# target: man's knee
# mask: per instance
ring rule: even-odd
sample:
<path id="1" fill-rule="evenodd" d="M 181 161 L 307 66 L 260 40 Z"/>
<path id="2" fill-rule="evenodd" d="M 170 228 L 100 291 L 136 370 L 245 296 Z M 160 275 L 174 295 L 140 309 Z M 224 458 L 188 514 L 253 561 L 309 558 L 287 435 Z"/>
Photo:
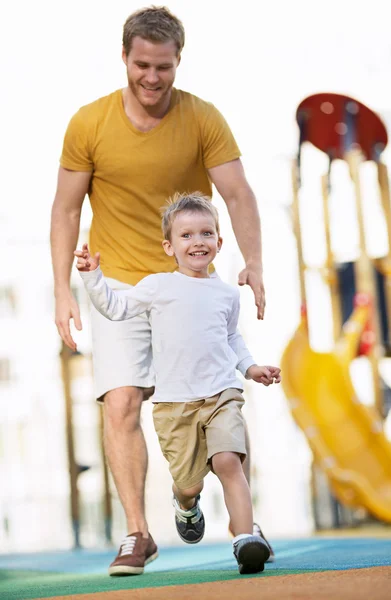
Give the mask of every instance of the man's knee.
<path id="1" fill-rule="evenodd" d="M 143 399 L 143 392 L 142 388 L 132 387 L 128 386 L 111 390 L 104 395 L 104 412 L 105 422 L 109 422 L 115 427 L 138 427 L 140 422 L 140 411 Z"/>

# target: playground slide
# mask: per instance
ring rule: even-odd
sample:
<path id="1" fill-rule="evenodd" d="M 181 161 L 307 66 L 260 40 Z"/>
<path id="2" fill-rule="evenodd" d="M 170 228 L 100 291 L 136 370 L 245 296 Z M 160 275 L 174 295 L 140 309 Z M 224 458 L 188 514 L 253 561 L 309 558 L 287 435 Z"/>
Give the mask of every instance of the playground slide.
<path id="1" fill-rule="evenodd" d="M 361 335 L 369 316 L 368 306 L 357 306 L 344 327 L 342 335 L 332 353 L 317 353 L 310 349 L 306 317 L 304 316 L 295 334 L 288 344 L 282 358 L 282 383 L 293 417 L 306 436 L 316 462 L 327 474 L 333 491 L 340 502 L 353 507 L 364 507 L 376 518 L 391 523 L 391 444 L 384 435 L 381 418 L 375 408 L 363 405 L 357 398 L 349 372 L 349 364 L 356 354 Z"/>

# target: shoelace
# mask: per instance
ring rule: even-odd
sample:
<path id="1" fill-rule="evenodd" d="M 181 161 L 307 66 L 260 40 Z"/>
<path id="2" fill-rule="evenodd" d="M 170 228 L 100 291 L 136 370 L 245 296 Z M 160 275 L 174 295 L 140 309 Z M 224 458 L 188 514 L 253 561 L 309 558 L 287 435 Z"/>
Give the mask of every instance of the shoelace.
<path id="1" fill-rule="evenodd" d="M 136 544 L 137 538 L 133 536 L 131 536 L 125 538 L 122 543 L 121 546 L 120 556 L 122 556 L 132 554 Z"/>

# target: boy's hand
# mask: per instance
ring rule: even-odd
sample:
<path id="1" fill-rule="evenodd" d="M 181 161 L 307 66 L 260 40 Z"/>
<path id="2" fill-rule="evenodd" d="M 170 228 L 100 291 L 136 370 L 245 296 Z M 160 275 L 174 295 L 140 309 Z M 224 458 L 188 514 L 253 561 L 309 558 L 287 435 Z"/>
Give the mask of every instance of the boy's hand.
<path id="1" fill-rule="evenodd" d="M 281 369 L 277 367 L 269 366 L 263 366 L 253 365 L 249 367 L 246 373 L 246 377 L 251 379 L 266 386 L 268 386 L 274 383 L 281 383 Z"/>
<path id="2" fill-rule="evenodd" d="M 96 253 L 95 257 L 91 257 L 90 252 L 89 254 L 88 244 L 83 244 L 82 251 L 77 250 L 73 253 L 77 258 L 76 268 L 80 271 L 85 272 L 93 271 L 99 266 L 100 260 L 100 254 Z"/>

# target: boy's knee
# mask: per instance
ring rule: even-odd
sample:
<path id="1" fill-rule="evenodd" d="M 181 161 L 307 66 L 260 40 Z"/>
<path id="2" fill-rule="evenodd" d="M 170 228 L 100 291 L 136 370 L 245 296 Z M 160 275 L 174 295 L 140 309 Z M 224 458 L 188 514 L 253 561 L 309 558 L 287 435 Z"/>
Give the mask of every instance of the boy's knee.
<path id="1" fill-rule="evenodd" d="M 234 452 L 221 452 L 214 455 L 211 460 L 214 473 L 218 476 L 230 475 L 238 470 L 242 471 L 242 467 L 241 458 L 239 454 Z"/>
<path id="2" fill-rule="evenodd" d="M 194 498 L 200 494 L 203 488 L 203 481 L 191 487 L 183 489 L 182 488 L 178 488 L 179 491 L 181 495 L 187 498 Z M 174 492 L 175 494 L 175 489 Z"/>

